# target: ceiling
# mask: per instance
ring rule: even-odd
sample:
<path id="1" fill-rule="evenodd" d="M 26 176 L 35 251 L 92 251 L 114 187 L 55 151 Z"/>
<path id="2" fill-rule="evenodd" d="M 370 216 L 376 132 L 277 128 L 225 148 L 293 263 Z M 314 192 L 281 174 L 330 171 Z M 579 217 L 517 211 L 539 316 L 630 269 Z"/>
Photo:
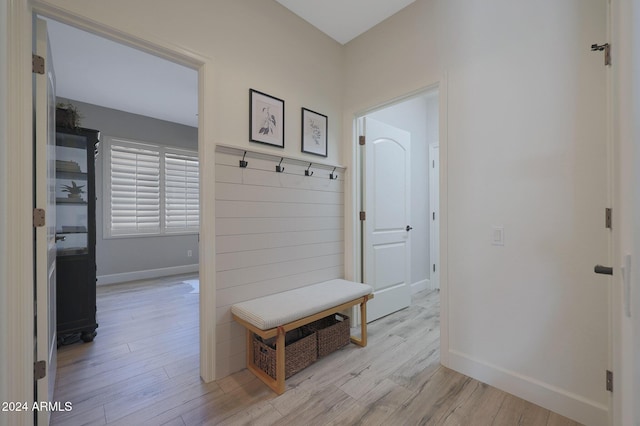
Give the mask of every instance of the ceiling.
<path id="1" fill-rule="evenodd" d="M 416 0 L 275 0 L 314 26 L 340 43 L 345 44 L 351 40 L 414 2 Z"/>
<path id="2" fill-rule="evenodd" d="M 48 29 L 56 78 L 56 90 L 57 96 L 195 127 L 197 127 L 197 106 L 198 80 L 197 71 L 52 20 L 48 20 Z M 275 0 L 343 45 L 346 43 L 415 1 L 416 0 Z"/>

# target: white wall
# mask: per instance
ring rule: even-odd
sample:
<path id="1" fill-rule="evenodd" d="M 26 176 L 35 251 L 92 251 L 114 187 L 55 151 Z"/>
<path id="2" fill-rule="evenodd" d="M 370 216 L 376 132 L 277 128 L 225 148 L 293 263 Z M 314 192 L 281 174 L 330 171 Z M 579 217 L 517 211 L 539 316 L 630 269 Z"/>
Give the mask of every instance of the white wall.
<path id="1" fill-rule="evenodd" d="M 418 0 L 412 4 L 370 30 L 345 45 L 344 122 L 343 140 L 353 141 L 353 125 L 355 117 L 373 109 L 432 85 L 440 81 L 441 69 L 439 60 L 437 0 Z M 356 227 L 360 225 L 348 214 L 345 218 L 346 257 L 345 262 L 346 278 L 355 279 L 358 274 L 358 260 Z M 358 209 L 356 189 L 353 185 L 345 188 L 345 202 L 348 211 Z M 354 143 L 344 143 L 345 163 L 353 168 L 356 163 L 356 147 Z"/>
<path id="2" fill-rule="evenodd" d="M 575 44 L 567 42 L 583 22 L 599 31 L 601 22 L 591 22 L 592 13 L 576 14 L 577 1 L 510 4 L 494 0 L 475 5 L 456 0 L 444 2 L 421 0 L 345 47 L 346 81 L 341 76 L 343 51 L 336 44 L 276 5 L 258 0 L 186 5 L 165 1 L 89 3 L 78 0 L 61 0 L 54 3 L 89 19 L 151 41 L 163 40 L 210 58 L 203 77 L 205 92 L 205 159 L 214 160 L 212 146 L 217 140 L 246 146 L 246 104 L 238 96 L 250 86 L 269 92 L 299 105 L 302 98 L 313 98 L 319 106 L 304 105 L 332 115 L 340 113 L 343 87 L 345 132 L 332 128 L 330 153 L 338 153 L 340 135 L 345 137 L 344 162 L 352 165 L 351 128 L 354 114 L 440 80 L 445 70 L 443 105 L 449 105 L 447 128 L 441 128 L 443 157 L 450 169 L 442 174 L 450 218 L 443 216 L 444 230 L 456 230 L 456 235 L 441 235 L 448 247 L 450 269 L 459 272 L 441 277 L 453 288 L 449 303 L 451 335 L 441 336 L 448 346 L 473 355 L 471 374 L 478 376 L 492 370 L 496 374 L 487 378 L 499 386 L 518 394 L 526 393 L 534 381 L 551 394 L 575 389 L 580 400 L 584 373 L 583 353 L 576 353 L 573 338 L 584 339 L 601 326 L 572 316 L 572 306 L 585 306 L 579 287 L 593 281 L 591 273 L 575 278 L 575 269 L 601 261 L 589 255 L 584 262 L 576 258 L 574 237 L 585 233 L 583 218 L 568 221 L 567 212 L 576 212 L 574 190 L 589 182 L 586 170 L 570 176 L 577 188 L 570 188 L 565 180 L 559 189 L 549 175 L 566 173 L 573 158 L 580 158 L 584 151 L 569 142 L 588 140 L 601 115 L 576 123 L 572 111 L 568 90 L 581 80 L 585 67 L 570 68 L 578 52 L 595 41 L 592 34 L 582 34 Z M 521 233 L 526 237 L 499 254 L 486 249 L 486 224 L 492 223 L 497 211 L 503 211 L 508 240 Z M 540 227 L 540 203 L 529 202 L 532 194 L 542 197 L 552 190 L 554 205 L 564 221 Z M 256 49 L 257 28 L 265 31 L 273 46 L 288 46 L 276 52 Z M 511 195 L 526 194 L 526 199 L 506 197 L 501 182 L 518 179 L 515 183 L 536 191 L 513 191 Z M 561 258 L 570 266 L 552 269 L 557 274 L 540 275 Z M 576 323 L 580 332 L 562 337 L 567 325 Z M 9 217 L 24 230 L 24 225 L 12 207 Z M 20 246 L 18 263 L 24 263 L 30 256 Z M 204 257 L 216 264 L 209 241 Z M 535 240 L 544 254 L 525 249 Z M 601 410 L 584 422 L 599 423 Z M 206 346 L 215 340 L 215 333 L 209 333 L 203 341 Z M 555 76 L 560 79 L 547 87 L 544 77 Z M 289 120 L 287 134 L 296 133 L 296 124 Z M 598 211 L 593 227 L 601 227 L 602 213 Z M 347 212 L 353 205 L 352 193 L 347 195 Z M 519 388 L 511 386 L 513 377 L 521 379 Z M 439 59 L 439 38 L 446 60 Z M 596 379 L 601 386 L 602 372 L 595 370 Z M 481 214 L 462 216 L 463 209 Z M 214 208 L 210 193 L 206 208 Z M 493 209 L 481 202 L 491 198 Z M 346 241 L 348 253 L 353 247 L 353 241 Z M 480 100 L 492 99 L 490 108 Z M 214 287 L 212 276 L 204 285 Z M 205 236 L 215 240 L 211 228 Z M 494 189 L 501 189 L 496 203 Z M 570 414 L 565 406 L 556 411 Z M 309 41 L 317 49 L 310 54 Z M 539 235 L 532 235 L 534 229 L 544 231 Z M 296 151 L 287 143 L 287 153 Z M 265 28 L 264 22 L 279 23 Z M 544 131 L 552 122 L 553 132 Z M 554 320 L 545 325 L 540 319 Z"/>
<path id="3" fill-rule="evenodd" d="M 448 137 L 447 141 L 448 211 L 448 277 L 450 304 L 449 350 L 451 366 L 586 424 L 606 424 L 608 396 L 602 383 L 604 371 L 608 366 L 608 279 L 593 274 L 593 265 L 608 262 L 608 234 L 601 219 L 608 201 L 605 72 L 602 56 L 591 53 L 588 48 L 594 40 L 605 40 L 606 2 L 590 1 L 508 3 L 494 0 L 471 8 L 467 2 L 453 0 L 442 4 L 443 64 L 448 73 Z M 501 247 L 490 245 L 491 225 L 504 225 L 505 245 Z"/>
<path id="4" fill-rule="evenodd" d="M 428 144 L 438 142 L 438 102 L 437 91 L 431 91 L 375 111 L 367 116 L 407 131 L 411 134 L 411 216 L 410 225 L 414 228 L 411 232 L 411 283 L 412 291 L 419 291 L 428 288 L 430 281 L 430 243 L 429 171 Z"/>
<path id="5" fill-rule="evenodd" d="M 253 88 L 285 100 L 286 116 L 285 154 L 300 156 L 300 108 L 304 106 L 329 116 L 329 162 L 341 163 L 341 151 L 338 147 L 341 131 L 342 60 L 344 56 L 340 45 L 274 1 L 246 0 L 227 0 L 211 2 L 181 2 L 145 0 L 133 3 L 125 0 L 89 3 L 81 0 L 42 1 L 65 10 L 145 40 L 166 42 L 179 50 L 190 51 L 210 59 L 214 72 L 211 81 L 205 82 L 207 103 L 211 99 L 214 110 L 204 119 L 209 123 L 215 123 L 213 138 L 206 143 L 221 143 L 245 146 L 255 145 L 248 141 L 248 110 L 249 88 Z"/>
<path id="6" fill-rule="evenodd" d="M 189 271 L 197 271 L 198 267 L 199 247 L 197 234 L 114 238 L 104 238 L 103 217 L 103 168 L 105 136 L 118 137 L 130 140 L 152 143 L 197 151 L 198 129 L 180 124 L 174 123 L 63 98 L 58 98 L 59 102 L 72 102 L 83 116 L 81 126 L 101 131 L 101 142 L 96 163 L 96 249 L 98 284 L 120 282 L 129 280 Z M 192 250 L 192 257 L 187 256 L 187 250 Z"/>
<path id="7" fill-rule="evenodd" d="M 237 167 L 241 151 L 236 153 L 220 148 L 216 154 L 216 225 L 217 247 L 216 278 L 217 372 L 222 376 L 238 371 L 245 367 L 246 338 L 244 328 L 231 319 L 231 304 L 344 276 L 344 184 L 342 169 L 338 173 L 339 179 L 329 180 L 329 171 L 311 167 L 312 176 L 305 176 L 306 163 L 300 164 L 283 163 L 284 173 L 275 173 L 278 158 L 256 158 L 250 152 L 247 156 L 248 164 L 246 168 Z"/>
<path id="8" fill-rule="evenodd" d="M 347 45 L 345 127 L 353 120 L 353 114 L 440 81 L 445 128 L 441 127 L 442 248 L 443 320 L 443 361 L 453 368 L 587 424 L 606 424 L 608 397 L 602 382 L 608 359 L 607 279 L 592 274 L 594 264 L 608 262 L 607 233 L 601 220 L 607 199 L 606 170 L 606 127 L 601 120 L 606 116 L 605 75 L 602 57 L 589 53 L 590 43 L 605 39 L 605 2 L 508 2 L 496 0 L 474 4 L 461 0 L 441 2 L 419 0 L 411 6 Z M 505 226 L 505 247 L 490 245 L 491 225 Z M 589 94 L 603 102 L 589 102 Z"/>
<path id="9" fill-rule="evenodd" d="M 243 147 L 256 146 L 248 141 L 249 88 L 253 88 L 285 100 L 285 149 L 271 148 L 275 153 L 317 161 L 317 157 L 300 153 L 300 108 L 305 107 L 327 115 L 329 119 L 327 163 L 342 164 L 341 137 L 342 133 L 343 49 L 339 44 L 275 2 L 260 0 L 228 0 L 212 2 L 182 2 L 150 0 L 137 1 L 115 0 L 108 3 L 73 0 L 52 1 L 44 0 L 34 2 L 42 15 L 53 14 L 57 20 L 68 24 L 70 15 L 89 30 L 98 27 L 114 35 L 126 34 L 125 38 L 135 38 L 143 44 L 148 43 L 203 63 L 199 77 L 200 88 L 199 145 L 202 182 L 201 193 L 200 277 L 201 281 L 201 375 L 208 381 L 216 377 L 215 347 L 216 343 L 215 281 L 216 247 L 215 223 L 214 150 L 217 143 Z"/>

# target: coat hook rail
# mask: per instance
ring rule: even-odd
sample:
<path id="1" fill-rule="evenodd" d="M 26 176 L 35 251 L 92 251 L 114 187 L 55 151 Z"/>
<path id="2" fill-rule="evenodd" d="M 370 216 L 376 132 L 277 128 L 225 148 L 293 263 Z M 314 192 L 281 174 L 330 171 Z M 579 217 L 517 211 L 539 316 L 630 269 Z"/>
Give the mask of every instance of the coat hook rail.
<path id="1" fill-rule="evenodd" d="M 312 171 L 310 173 L 310 169 L 313 163 L 309 163 L 309 165 L 305 171 L 305 176 L 311 176 L 315 173 Z"/>
<path id="2" fill-rule="evenodd" d="M 274 162 L 284 171 L 284 163 L 291 165 L 302 174 L 309 166 L 310 159 L 299 157 L 281 155 L 258 149 L 248 149 L 243 147 L 229 146 L 231 145 L 216 144 L 216 153 L 234 155 L 238 157 L 235 161 L 241 159 L 238 164 L 243 168 L 247 167 L 250 159 L 255 159 L 259 161 L 267 161 Z M 314 171 L 321 170 L 325 170 L 332 173 L 336 177 L 335 171 L 346 171 L 345 167 L 341 165 L 331 164 L 315 161 L 310 165 Z M 253 163 L 253 167 L 259 169 L 265 166 L 260 163 Z M 299 173 L 291 169 L 287 167 L 288 173 Z"/>
<path id="3" fill-rule="evenodd" d="M 280 173 L 284 172 L 285 169 L 281 165 L 284 159 L 282 156 L 278 165 L 276 165 L 276 172 Z"/>

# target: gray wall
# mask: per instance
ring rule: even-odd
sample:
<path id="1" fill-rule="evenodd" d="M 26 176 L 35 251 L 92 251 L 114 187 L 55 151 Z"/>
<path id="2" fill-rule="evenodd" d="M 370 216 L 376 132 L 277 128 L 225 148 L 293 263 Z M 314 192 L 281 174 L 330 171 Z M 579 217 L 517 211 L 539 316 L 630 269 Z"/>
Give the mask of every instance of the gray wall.
<path id="1" fill-rule="evenodd" d="M 96 249 L 98 284 L 124 280 L 140 277 L 140 272 L 151 271 L 162 273 L 163 268 L 175 268 L 166 270 L 167 273 L 180 272 L 188 265 L 197 265 L 199 256 L 198 247 L 198 234 L 186 235 L 156 236 L 116 238 L 105 239 L 103 233 L 103 143 L 101 143 L 98 157 L 96 161 L 96 193 L 97 197 L 96 210 Z M 70 102 L 76 106 L 82 117 L 81 126 L 101 131 L 101 142 L 106 136 L 119 137 L 133 140 L 197 150 L 198 129 L 191 127 L 72 100 L 58 98 L 59 102 Z M 192 250 L 192 257 L 187 256 L 187 250 Z"/>
<path id="2" fill-rule="evenodd" d="M 429 171 L 428 144 L 438 142 L 438 93 L 434 91 L 382 109 L 368 115 L 375 119 L 407 131 L 411 133 L 411 225 L 414 229 L 411 232 L 411 284 L 422 284 L 430 278 L 430 266 L 429 193 Z"/>

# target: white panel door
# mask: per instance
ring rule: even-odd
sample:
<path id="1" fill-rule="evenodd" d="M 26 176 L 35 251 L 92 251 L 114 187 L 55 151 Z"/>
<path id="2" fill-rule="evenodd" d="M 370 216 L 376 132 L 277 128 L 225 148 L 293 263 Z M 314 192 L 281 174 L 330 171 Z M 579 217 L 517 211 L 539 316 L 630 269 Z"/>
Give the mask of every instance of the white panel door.
<path id="1" fill-rule="evenodd" d="M 55 75 L 53 71 L 46 22 L 38 18 L 35 29 L 36 45 L 36 54 L 45 59 L 45 75 L 35 74 L 34 93 L 35 122 L 36 130 L 34 144 L 35 159 L 34 170 L 35 194 L 35 207 L 46 211 L 45 226 L 35 228 L 35 243 L 36 257 L 35 272 L 36 286 L 34 298 L 36 306 L 35 349 L 36 361 L 46 361 L 46 376 L 38 381 L 34 380 L 35 400 L 39 403 L 45 403 L 52 400 L 56 373 L 56 250 L 55 230 L 56 224 L 55 207 Z M 50 411 L 45 409 L 37 411 L 38 425 L 49 425 Z"/>
<path id="2" fill-rule="evenodd" d="M 410 277 L 410 133 L 370 118 L 363 118 L 362 123 L 363 133 L 366 139 L 363 169 L 364 169 L 363 193 L 366 216 L 364 223 L 363 240 L 364 282 L 374 287 L 374 298 L 368 304 L 367 320 L 372 321 L 409 306 L 411 299 L 409 284 Z"/>

